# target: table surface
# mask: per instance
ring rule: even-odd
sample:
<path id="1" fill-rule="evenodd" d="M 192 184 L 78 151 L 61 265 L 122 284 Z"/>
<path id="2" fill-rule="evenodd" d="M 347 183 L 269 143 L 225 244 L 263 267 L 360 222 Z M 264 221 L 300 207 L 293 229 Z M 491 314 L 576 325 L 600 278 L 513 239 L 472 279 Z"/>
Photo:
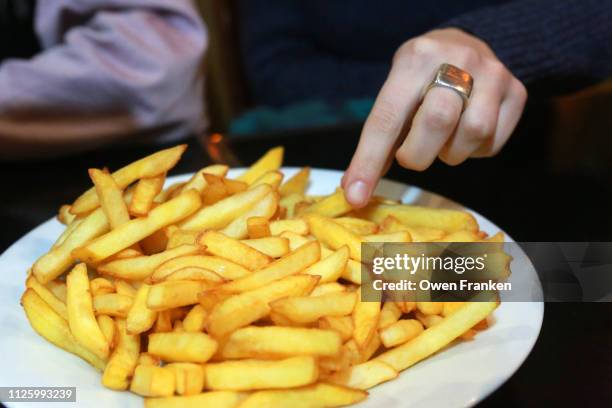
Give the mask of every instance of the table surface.
<path id="1" fill-rule="evenodd" d="M 476 210 L 506 230 L 517 241 L 610 241 L 612 222 L 609 211 L 612 207 L 612 184 L 608 174 L 590 173 L 561 173 L 552 171 L 543 142 L 536 143 L 517 136 L 495 160 L 473 160 L 461 166 L 449 167 L 438 163 L 425 173 L 416 173 L 393 167 L 387 178 L 417 185 L 448 197 Z M 480 405 L 485 407 L 503 405 L 522 406 L 609 405 L 612 399 L 612 304 L 554 304 L 546 304 L 542 331 L 533 351 L 515 375 Z M 24 234 L 55 214 L 60 205 L 71 201 L 90 185 L 86 169 L 106 166 L 112 170 L 154 151 L 161 146 L 132 146 L 97 151 L 73 157 L 25 163 L 0 163 L 3 193 L 0 202 L 0 252 L 4 250 Z M 248 164 L 273 145 L 282 144 L 286 147 L 285 165 L 345 169 L 357 141 L 358 128 L 351 128 L 289 134 L 279 138 L 237 139 L 230 144 L 239 162 Z M 189 140 L 189 148 L 172 174 L 192 172 L 212 162 L 195 136 Z"/>

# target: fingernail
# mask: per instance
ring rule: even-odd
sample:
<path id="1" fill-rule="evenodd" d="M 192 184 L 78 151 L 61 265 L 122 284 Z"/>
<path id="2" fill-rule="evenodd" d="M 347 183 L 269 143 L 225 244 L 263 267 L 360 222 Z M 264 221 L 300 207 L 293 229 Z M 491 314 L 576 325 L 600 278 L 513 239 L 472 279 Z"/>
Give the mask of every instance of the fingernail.
<path id="1" fill-rule="evenodd" d="M 364 205 L 368 198 L 368 186 L 363 181 L 359 180 L 350 184 L 347 190 L 347 198 L 350 203 L 356 205 Z"/>

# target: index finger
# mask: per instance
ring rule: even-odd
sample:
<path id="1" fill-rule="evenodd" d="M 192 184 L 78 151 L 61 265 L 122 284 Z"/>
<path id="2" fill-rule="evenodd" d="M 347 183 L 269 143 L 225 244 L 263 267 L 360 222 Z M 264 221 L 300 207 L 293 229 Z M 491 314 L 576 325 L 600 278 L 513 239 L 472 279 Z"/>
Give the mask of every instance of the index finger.
<path id="1" fill-rule="evenodd" d="M 425 81 L 415 72 L 394 64 L 384 84 L 364 125 L 356 151 L 342 181 L 342 185 L 345 191 L 347 201 L 354 207 L 359 208 L 366 205 L 385 167 L 386 162 L 392 151 L 406 124 L 414 114 L 419 101 L 422 85 Z"/>

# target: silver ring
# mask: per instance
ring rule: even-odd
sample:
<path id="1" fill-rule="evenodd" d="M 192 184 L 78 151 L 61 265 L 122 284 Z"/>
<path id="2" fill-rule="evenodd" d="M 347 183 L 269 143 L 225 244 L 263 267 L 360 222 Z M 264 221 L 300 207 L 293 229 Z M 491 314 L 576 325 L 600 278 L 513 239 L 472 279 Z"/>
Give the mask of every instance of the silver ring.
<path id="1" fill-rule="evenodd" d="M 466 71 L 462 70 L 462 69 L 450 64 L 444 63 L 438 68 L 432 81 L 428 86 L 425 93 L 434 87 L 442 87 L 450 89 L 456 92 L 463 99 L 463 106 L 462 110 L 465 110 L 471 94 L 473 85 L 473 77 Z"/>

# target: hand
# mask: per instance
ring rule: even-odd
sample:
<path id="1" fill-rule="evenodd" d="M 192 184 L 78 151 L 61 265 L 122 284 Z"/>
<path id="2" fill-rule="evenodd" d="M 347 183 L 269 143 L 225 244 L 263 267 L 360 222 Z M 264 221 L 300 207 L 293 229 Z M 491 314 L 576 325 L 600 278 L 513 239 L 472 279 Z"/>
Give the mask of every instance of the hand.
<path id="1" fill-rule="evenodd" d="M 396 52 L 390 72 L 365 123 L 357 149 L 342 181 L 347 200 L 356 208 L 366 205 L 379 179 L 388 169 L 395 157 L 402 167 L 420 171 L 428 168 L 437 157 L 449 165 L 458 165 L 470 157 L 486 157 L 495 155 L 507 141 L 521 116 L 528 95 L 522 83 L 511 74 L 483 41 L 458 29 L 443 29 L 430 32 L 405 42 Z M 421 101 L 423 91 L 429 84 L 441 63 L 452 64 L 470 73 L 474 81 L 471 96 L 464 112 L 462 98 L 454 90 L 440 87 L 433 87 Z"/>

